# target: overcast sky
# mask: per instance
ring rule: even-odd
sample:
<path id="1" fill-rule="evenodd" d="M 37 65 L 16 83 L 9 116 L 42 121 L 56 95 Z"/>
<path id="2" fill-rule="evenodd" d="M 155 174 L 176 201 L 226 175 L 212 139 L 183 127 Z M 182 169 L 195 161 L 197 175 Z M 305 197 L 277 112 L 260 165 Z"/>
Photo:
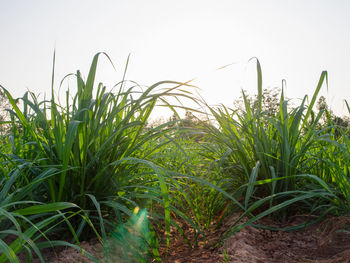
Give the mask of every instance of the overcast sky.
<path id="1" fill-rule="evenodd" d="M 280 87 L 282 78 L 287 80 L 286 95 L 291 98 L 300 98 L 307 94 L 312 94 L 323 69 L 329 72 L 329 90 L 324 87 L 323 92 L 336 114 L 345 114 L 343 100 L 350 99 L 350 0 L 283 0 L 231 1 L 217 0 L 213 1 L 181 0 L 172 1 L 160 0 L 121 1 L 41 0 L 0 0 L 0 84 L 6 87 L 16 97 L 22 96 L 27 89 L 36 93 L 50 95 L 50 84 L 53 52 L 56 48 L 56 88 L 64 76 L 79 69 L 86 75 L 94 54 L 100 51 L 108 53 L 116 67 L 117 73 L 106 60 L 102 58 L 98 72 L 98 80 L 112 86 L 120 79 L 127 56 L 131 52 L 131 61 L 127 78 L 148 86 L 160 80 L 186 81 L 194 77 L 199 77 L 196 83 L 202 90 L 201 94 L 212 104 L 223 103 L 230 106 L 235 98 L 239 97 L 241 89 L 245 89 L 252 93 L 256 92 L 255 73 L 255 64 L 247 61 L 252 57 L 258 57 L 262 66 L 264 87 Z M 231 63 L 235 64 L 220 71 L 215 71 L 216 68 Z"/>

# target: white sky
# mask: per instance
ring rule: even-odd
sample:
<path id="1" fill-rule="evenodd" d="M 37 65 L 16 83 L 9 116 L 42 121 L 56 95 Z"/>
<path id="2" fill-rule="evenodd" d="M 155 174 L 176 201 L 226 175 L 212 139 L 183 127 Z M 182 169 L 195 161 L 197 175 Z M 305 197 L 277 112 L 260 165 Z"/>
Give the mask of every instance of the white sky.
<path id="1" fill-rule="evenodd" d="M 291 98 L 300 98 L 307 94 L 312 94 L 323 69 L 329 72 L 329 89 L 324 88 L 322 93 L 337 114 L 346 114 L 343 99 L 350 99 L 350 0 L 284 0 L 228 1 L 220 0 L 210 1 L 184 0 L 168 1 L 164 0 L 116 1 L 63 0 L 59 1 L 35 0 L 0 0 L 0 84 L 7 88 L 15 97 L 22 96 L 27 89 L 37 94 L 50 95 L 50 88 L 53 51 L 56 47 L 56 86 L 65 75 L 80 69 L 86 76 L 94 54 L 100 51 L 106 51 L 116 65 L 116 73 L 105 58 L 101 60 L 98 79 L 111 87 L 120 79 L 127 55 L 132 54 L 128 75 L 128 79 L 134 80 L 141 84 L 149 85 L 161 80 L 185 81 L 199 76 L 197 83 L 202 90 L 201 94 L 211 104 L 222 103 L 231 106 L 233 100 L 239 96 L 242 88 L 252 93 L 256 92 L 255 77 L 255 63 L 247 63 L 251 57 L 258 57 L 262 66 L 264 87 L 273 87 L 280 86 L 282 78 L 287 80 L 286 95 Z M 233 62 L 237 64 L 220 71 L 215 71 L 216 68 Z"/>

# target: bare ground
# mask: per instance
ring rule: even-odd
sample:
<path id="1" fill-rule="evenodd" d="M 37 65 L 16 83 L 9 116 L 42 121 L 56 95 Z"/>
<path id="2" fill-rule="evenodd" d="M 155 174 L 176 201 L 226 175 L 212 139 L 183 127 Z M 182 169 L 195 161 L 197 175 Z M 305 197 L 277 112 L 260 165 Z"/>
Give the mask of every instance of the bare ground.
<path id="1" fill-rule="evenodd" d="M 350 226 L 350 217 L 330 218 L 317 225 L 309 227 L 304 230 L 289 232 L 264 230 L 251 227 L 247 227 L 226 240 L 220 247 L 215 246 L 222 236 L 224 232 L 236 218 L 232 217 L 224 222 L 220 228 L 210 233 L 206 240 L 199 238 L 196 247 L 190 248 L 186 243 L 182 236 L 174 230 L 171 231 L 171 239 L 168 256 L 165 256 L 166 247 L 161 245 L 162 262 L 185 263 L 210 263 L 215 262 L 256 263 L 275 263 L 279 262 L 294 263 L 300 262 L 309 263 L 350 263 L 350 233 L 338 231 Z M 67 249 L 55 255 L 51 252 L 51 259 L 47 261 L 58 263 L 61 262 L 78 262 L 85 263 L 92 262 L 78 252 L 73 249 Z M 96 241 L 83 242 L 83 248 L 100 258 L 102 257 L 101 247 Z M 187 235 L 193 243 L 195 238 L 193 229 L 184 227 Z M 302 219 L 298 218 L 294 222 L 290 222 L 289 225 L 300 223 Z M 110 262 L 124 262 L 114 258 Z M 262 223 L 272 223 L 265 219 Z"/>

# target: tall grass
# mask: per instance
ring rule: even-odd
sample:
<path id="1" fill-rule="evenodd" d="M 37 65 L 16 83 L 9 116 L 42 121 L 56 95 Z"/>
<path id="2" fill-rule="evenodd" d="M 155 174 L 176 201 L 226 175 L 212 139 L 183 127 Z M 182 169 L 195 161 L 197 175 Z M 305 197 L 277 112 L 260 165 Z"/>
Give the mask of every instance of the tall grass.
<path id="1" fill-rule="evenodd" d="M 284 97 L 283 89 L 280 97 L 279 110 L 275 115 L 262 111 L 262 75 L 259 61 L 257 61 L 258 90 L 257 100 L 254 105 L 249 101 L 245 93 L 243 92 L 244 109 L 240 110 L 232 110 L 224 106 L 218 108 L 208 107 L 220 127 L 207 126 L 207 132 L 211 137 L 213 145 L 211 148 L 213 161 L 217 160 L 221 165 L 224 177 L 228 179 L 228 183 L 220 185 L 224 190 L 234 193 L 243 189 L 240 193 L 244 194 L 244 206 L 246 210 L 252 212 L 251 205 L 253 204 L 254 210 L 266 206 L 262 200 L 269 204 L 266 209 L 270 207 L 273 211 L 282 210 L 284 221 L 288 215 L 288 210 L 292 204 L 282 208 L 280 204 L 294 198 L 299 194 L 307 199 L 304 192 L 298 192 L 304 190 L 308 182 L 316 183 L 323 192 L 323 182 L 318 179 L 323 177 L 319 174 L 312 175 L 313 169 L 321 164 L 320 153 L 329 150 L 321 142 L 329 139 L 329 135 L 317 129 L 321 117 L 323 112 L 313 115 L 313 108 L 318 94 L 323 84 L 327 79 L 327 72 L 323 72 L 308 106 L 306 95 L 300 105 L 292 109 L 288 109 L 288 102 Z M 318 198 L 314 197 L 315 203 Z M 299 196 L 301 201 L 304 199 Z"/>
<path id="2" fill-rule="evenodd" d="M 212 107 L 203 102 L 216 122 L 197 122 L 189 128 L 184 126 L 184 122 L 174 120 L 154 127 L 147 126 L 151 114 L 159 104 L 168 107 L 176 113 L 176 108 L 189 109 L 186 105 L 178 106 L 169 102 L 175 100 L 182 101 L 187 99 L 198 102 L 191 93 L 184 89 L 189 84 L 171 81 L 162 81 L 144 89 L 135 83 L 127 81 L 125 77 L 110 91 L 101 83 L 95 84 L 98 61 L 103 52 L 94 56 L 86 81 L 80 72 L 66 76 L 76 80 L 77 91 L 74 95 L 67 91 L 64 105 L 60 104 L 54 94 L 54 69 L 52 77 L 52 99 L 40 101 L 33 93 L 27 92 L 21 99 L 14 99 L 6 89 L 1 87 L 10 102 L 11 129 L 10 136 L 2 137 L 0 171 L 0 262 L 18 262 L 17 253 L 27 251 L 27 261 L 33 260 L 35 254 L 43 261 L 40 249 L 50 246 L 69 245 L 81 250 L 79 241 L 95 235 L 103 245 L 107 261 L 116 259 L 110 252 L 117 246 L 127 259 L 146 262 L 152 259 L 160 261 L 159 242 L 164 240 L 168 248 L 170 244 L 170 227 L 172 223 L 190 244 L 176 220 L 182 220 L 194 228 L 196 237 L 203 234 L 214 222 L 218 224 L 233 206 L 242 212 L 225 237 L 268 215 L 275 214 L 284 221 L 297 212 L 322 216 L 331 213 L 339 215 L 349 213 L 350 194 L 349 189 L 350 141 L 347 130 L 332 124 L 323 127 L 320 120 L 329 114 L 326 110 L 315 113 L 313 109 L 321 87 L 327 82 L 327 71 L 322 73 L 311 100 L 306 95 L 298 107 L 291 107 L 282 90 L 277 111 L 272 113 L 264 110 L 261 66 L 257 60 L 257 100 L 253 104 L 242 91 L 244 107 L 240 109 L 231 109 L 224 106 Z M 55 235 L 71 239 L 74 244 L 54 239 Z M 164 227 L 165 237 L 157 235 L 158 227 Z M 247 221 L 241 225 L 240 220 L 248 216 Z"/>
<path id="3" fill-rule="evenodd" d="M 28 162 L 17 164 L 8 156 L 1 153 L 2 160 L 6 160 L 0 164 L 1 169 L 0 180 L 0 252 L 0 262 L 20 262 L 17 256 L 21 251 L 26 257 L 26 261 L 31 263 L 35 256 L 43 263 L 44 259 L 40 251 L 42 248 L 69 245 L 74 247 L 79 250 L 83 251 L 79 246 L 79 241 L 76 237 L 75 231 L 71 226 L 70 220 L 74 217 L 85 217 L 77 205 L 69 202 L 57 202 L 46 204 L 35 200 L 36 189 L 41 187 L 44 180 L 58 173 L 58 169 L 48 169 L 37 175 L 37 177 L 28 182 L 21 181 L 27 177 L 28 170 L 33 169 L 32 163 Z M 76 239 L 78 245 L 73 245 L 61 240 L 50 240 L 51 234 L 61 227 L 69 228 L 71 233 Z"/>
<path id="4" fill-rule="evenodd" d="M 33 167 L 27 171 L 23 184 L 28 184 L 41 173 L 56 168 L 56 173 L 41 179 L 41 185 L 30 198 L 44 203 L 71 202 L 82 208 L 96 226 L 103 240 L 106 240 L 105 219 L 111 230 L 132 215 L 135 207 L 144 207 L 157 204 L 163 208 L 163 215 L 157 215 L 165 220 L 168 246 L 169 244 L 170 222 L 170 209 L 176 209 L 170 205 L 169 189 L 175 187 L 173 178 L 161 166 L 153 163 L 152 158 L 160 152 L 162 148 L 174 140 L 168 125 L 163 125 L 153 128 L 146 127 L 150 114 L 159 102 L 175 110 L 175 106 L 167 102 L 167 98 L 181 98 L 193 99 L 187 91 L 178 88 L 187 84 L 170 81 L 159 82 L 142 91 L 137 84 L 126 85 L 127 81 L 123 79 L 116 85 L 114 93 L 108 92 L 101 82 L 95 86 L 95 78 L 98 60 L 101 54 L 97 54 L 93 59 L 86 82 L 79 71 L 74 75 L 77 83 L 77 92 L 72 98 L 69 89 L 66 94 L 66 106 L 58 105 L 52 86 L 52 96 L 50 101 L 40 101 L 33 93 L 27 92 L 21 99 L 23 106 L 22 111 L 9 92 L 3 88 L 13 108 L 11 112 L 12 122 L 11 153 L 6 156 L 11 162 L 22 163 L 30 161 Z M 91 232 L 85 230 L 88 223 L 85 218 L 78 219 L 76 216 L 73 223 L 77 236 Z"/>

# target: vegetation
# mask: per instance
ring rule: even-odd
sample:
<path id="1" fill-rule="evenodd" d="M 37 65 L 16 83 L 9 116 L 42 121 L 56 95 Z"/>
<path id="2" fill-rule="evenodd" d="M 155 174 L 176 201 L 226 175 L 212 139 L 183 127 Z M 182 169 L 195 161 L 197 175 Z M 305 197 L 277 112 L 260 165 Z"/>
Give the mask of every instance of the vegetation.
<path id="1" fill-rule="evenodd" d="M 129 261 L 147 262 L 151 259 L 161 261 L 159 249 L 160 243 L 170 244 L 170 225 L 174 226 L 188 240 L 178 221 L 184 222 L 193 228 L 197 237 L 219 225 L 224 217 L 237 212 L 241 215 L 227 232 L 225 238 L 268 214 L 283 222 L 296 213 L 316 215 L 319 221 L 327 214 L 341 215 L 349 214 L 350 190 L 349 174 L 350 168 L 350 140 L 348 134 L 348 119 L 335 116 L 321 97 L 315 110 L 318 93 L 327 80 L 327 72 L 323 72 L 312 98 L 305 96 L 299 106 L 290 106 L 282 88 L 281 92 L 263 90 L 261 68 L 257 60 L 258 96 L 250 97 L 243 92 L 241 106 L 231 109 L 225 106 L 213 107 L 192 95 L 190 84 L 171 81 L 159 82 L 143 90 L 136 83 L 126 81 L 125 76 L 110 92 L 102 83 L 94 84 L 99 56 L 106 54 L 97 54 L 93 59 L 87 79 L 83 79 L 80 72 L 67 76 L 76 78 L 77 91 L 74 95 L 67 91 L 64 105 L 58 103 L 52 83 L 52 98 L 41 102 L 33 93 L 27 92 L 19 99 L 14 99 L 6 88 L 1 87 L 0 102 L 8 108 L 9 116 L 1 115 L 0 154 L 0 262 L 18 262 L 20 253 L 29 262 L 36 257 L 45 262 L 40 250 L 46 247 L 72 246 L 93 259 L 80 245 L 81 241 L 97 237 L 103 246 L 106 260 L 113 260 L 112 246 L 119 248 L 118 255 Z M 169 107 L 175 115 L 167 122 L 149 125 L 151 113 L 158 106 Z M 207 109 L 210 115 L 172 102 L 190 100 Z M 180 108 L 187 110 L 185 118 L 181 119 L 176 111 Z M 291 230 L 312 223 L 311 219 L 302 224 L 284 229 Z M 196 117 L 196 113 L 202 114 L 203 119 Z"/>

